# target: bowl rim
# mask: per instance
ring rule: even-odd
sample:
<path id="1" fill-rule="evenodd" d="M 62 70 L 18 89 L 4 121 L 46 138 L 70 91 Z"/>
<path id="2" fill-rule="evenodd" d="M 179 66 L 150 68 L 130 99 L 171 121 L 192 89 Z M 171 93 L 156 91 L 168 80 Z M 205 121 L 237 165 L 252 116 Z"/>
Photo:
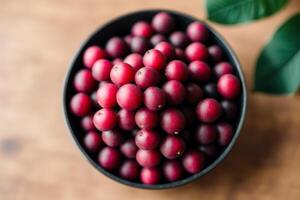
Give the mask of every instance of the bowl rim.
<path id="1" fill-rule="evenodd" d="M 66 73 L 63 84 L 62 99 L 62 104 L 64 116 L 64 120 L 69 130 L 69 134 L 71 135 L 73 142 L 79 149 L 86 160 L 95 168 L 103 174 L 113 180 L 126 185 L 137 188 L 144 189 L 165 189 L 172 188 L 184 185 L 190 183 L 207 174 L 220 164 L 227 156 L 232 149 L 238 138 L 240 134 L 243 127 L 246 115 L 247 109 L 247 93 L 245 77 L 241 67 L 241 65 L 235 53 L 232 48 L 226 40 L 214 29 L 210 25 L 204 21 L 185 13 L 168 9 L 145 9 L 143 10 L 138 10 L 126 13 L 112 19 L 101 25 L 91 34 L 84 41 L 80 46 L 74 56 L 73 56 Z M 68 107 L 67 96 L 67 88 L 73 66 L 74 66 L 78 57 L 79 57 L 82 50 L 89 42 L 92 38 L 96 36 L 100 31 L 109 25 L 118 21 L 124 18 L 132 17 L 136 15 L 150 13 L 157 13 L 159 12 L 166 12 L 181 18 L 185 18 L 192 21 L 198 21 L 202 23 L 212 32 L 214 36 L 225 48 L 231 57 L 232 61 L 236 68 L 239 77 L 241 81 L 242 95 L 241 104 L 242 102 L 240 119 L 236 129 L 233 137 L 230 143 L 218 158 L 205 168 L 198 173 L 178 181 L 167 183 L 150 185 L 129 181 L 125 179 L 119 177 L 107 171 L 101 167 L 92 159 L 84 148 L 79 142 L 76 136 L 72 126 L 67 107 Z"/>

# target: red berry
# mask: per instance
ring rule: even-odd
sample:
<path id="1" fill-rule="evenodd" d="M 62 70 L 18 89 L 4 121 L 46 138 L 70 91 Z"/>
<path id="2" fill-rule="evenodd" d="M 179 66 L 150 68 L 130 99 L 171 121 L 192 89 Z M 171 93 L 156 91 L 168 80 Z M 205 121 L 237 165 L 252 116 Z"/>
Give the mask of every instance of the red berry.
<path id="1" fill-rule="evenodd" d="M 159 43 L 165 41 L 167 41 L 167 38 L 162 34 L 156 34 L 152 36 L 150 40 L 150 41 L 153 46 L 155 46 Z"/>
<path id="2" fill-rule="evenodd" d="M 123 57 L 127 52 L 128 46 L 127 48 L 127 44 L 123 41 L 123 39 L 119 37 L 113 37 L 107 41 L 105 49 L 106 49 L 106 51 L 110 57 L 115 58 Z"/>
<path id="3" fill-rule="evenodd" d="M 188 173 L 193 174 L 200 172 L 204 165 L 204 156 L 200 151 L 192 150 L 188 151 L 190 152 L 186 152 L 184 156 L 182 161 L 184 169 L 188 172 Z"/>
<path id="4" fill-rule="evenodd" d="M 78 71 L 74 78 L 74 86 L 77 91 L 80 92 L 88 93 L 92 91 L 94 88 L 96 84 L 96 82 L 93 77 L 90 71 L 91 70 L 85 69 L 81 69 L 83 70 Z"/>
<path id="5" fill-rule="evenodd" d="M 165 66 L 166 59 L 164 55 L 158 50 L 154 49 L 150 50 L 148 50 L 145 54 L 143 58 L 143 62 L 146 67 L 151 67 L 157 70 L 160 70 L 164 68 Z"/>
<path id="6" fill-rule="evenodd" d="M 232 126 L 228 123 L 224 122 L 220 122 L 222 123 L 217 124 L 217 129 L 219 134 L 218 137 L 218 144 L 223 146 L 227 146 L 230 142 L 233 136 L 233 130 Z"/>
<path id="7" fill-rule="evenodd" d="M 98 130 L 103 131 L 112 130 L 115 126 L 117 122 L 117 115 L 112 109 L 104 108 L 95 113 L 93 118 L 93 122 L 95 126 Z"/>
<path id="8" fill-rule="evenodd" d="M 145 150 L 139 149 L 136 155 L 136 159 L 137 161 L 141 166 L 149 168 L 149 167 L 153 167 L 159 164 L 161 159 L 161 154 L 156 150 Z"/>
<path id="9" fill-rule="evenodd" d="M 211 70 L 209 66 L 209 65 L 204 62 L 200 61 L 197 60 L 190 63 L 188 67 L 190 77 L 194 80 L 201 83 L 205 82 L 209 80 L 211 75 Z"/>
<path id="10" fill-rule="evenodd" d="M 136 156 L 137 150 L 138 152 L 138 147 L 137 147 L 133 138 L 131 138 L 127 140 L 122 144 L 121 143 L 120 149 L 123 155 L 128 158 L 135 158 Z"/>
<path id="11" fill-rule="evenodd" d="M 136 161 L 132 160 L 126 160 L 120 167 L 119 171 L 119 175 L 123 178 L 129 180 L 135 180 L 138 176 L 139 178 L 140 171 L 140 167 Z"/>
<path id="12" fill-rule="evenodd" d="M 107 83 L 107 84 L 101 86 L 97 91 L 97 101 L 100 106 L 104 108 L 113 108 L 117 103 L 116 99 L 116 95 L 118 90 L 117 86 L 111 83 Z"/>
<path id="13" fill-rule="evenodd" d="M 94 78 L 95 79 L 99 81 L 106 81 L 110 79 L 110 72 L 112 68 L 113 67 L 111 62 L 110 61 L 105 59 L 102 59 L 95 62 L 92 68 L 92 74 Z"/>
<path id="14" fill-rule="evenodd" d="M 88 131 L 95 130 L 95 127 L 93 123 L 92 116 L 88 116 L 90 115 L 83 117 L 81 121 L 81 127 L 84 129 L 82 130 Z"/>
<path id="15" fill-rule="evenodd" d="M 112 60 L 112 62 L 113 66 L 122 62 L 124 61 L 120 58 L 116 58 Z"/>
<path id="16" fill-rule="evenodd" d="M 92 152 L 96 152 L 96 151 L 100 150 L 100 149 L 102 145 L 102 140 L 99 134 L 95 131 L 90 131 L 89 133 L 88 131 L 84 138 L 84 144 L 87 149 Z"/>
<path id="17" fill-rule="evenodd" d="M 126 84 L 122 86 L 121 86 L 118 91 L 117 93 L 117 97 L 116 97 L 118 104 L 121 108 L 126 109 L 131 111 L 136 109 L 141 105 L 143 98 L 143 94 L 140 88 L 133 84 Z"/>
<path id="18" fill-rule="evenodd" d="M 130 65 L 134 70 L 135 71 L 136 71 L 143 67 L 143 59 L 141 55 L 136 53 L 133 53 L 129 55 L 124 59 L 124 62 Z"/>
<path id="19" fill-rule="evenodd" d="M 102 139 L 104 143 L 108 146 L 113 147 L 119 146 L 123 141 L 124 137 L 124 133 L 121 131 L 117 129 L 112 129 L 114 130 L 104 131 L 102 133 Z"/>
<path id="20" fill-rule="evenodd" d="M 196 42 L 194 42 L 187 46 L 187 48 L 185 50 L 185 54 L 188 60 L 192 62 L 192 61 L 201 60 L 206 60 L 208 56 L 208 52 L 207 48 L 203 44 Z"/>
<path id="21" fill-rule="evenodd" d="M 144 54 L 150 47 L 150 44 L 148 40 L 142 37 L 136 37 L 138 36 L 134 37 L 133 37 L 130 44 L 131 51 L 134 53 Z"/>
<path id="22" fill-rule="evenodd" d="M 166 95 L 164 91 L 157 87 L 150 87 L 146 89 L 144 93 L 144 105 L 150 110 L 157 111 L 163 108 L 166 102 Z"/>
<path id="23" fill-rule="evenodd" d="M 199 102 L 203 97 L 203 92 L 202 90 L 198 85 L 193 83 L 190 83 L 186 85 L 186 90 L 187 92 L 186 99 L 189 104 L 193 105 Z"/>
<path id="24" fill-rule="evenodd" d="M 160 51 L 168 60 L 171 60 L 175 55 L 175 50 L 174 48 L 170 43 L 166 42 L 161 42 L 155 46 L 155 49 Z"/>
<path id="25" fill-rule="evenodd" d="M 222 63 L 218 63 L 214 68 L 214 73 L 217 78 L 219 78 L 224 75 L 227 74 L 233 74 L 233 69 L 230 63 L 226 62 L 220 62 Z"/>
<path id="26" fill-rule="evenodd" d="M 166 180 L 171 182 L 179 180 L 183 178 L 184 173 L 183 168 L 181 164 L 178 160 L 167 160 L 163 165 L 163 173 Z"/>
<path id="27" fill-rule="evenodd" d="M 134 78 L 134 73 L 135 73 L 133 68 L 128 64 L 123 62 L 116 64 L 112 69 L 110 73 L 110 77 L 113 83 L 119 86 L 132 82 Z"/>
<path id="28" fill-rule="evenodd" d="M 188 69 L 187 65 L 183 62 L 179 60 L 173 60 L 167 65 L 165 70 L 165 74 L 169 81 L 170 80 L 174 80 L 183 81 L 187 79 L 188 75 Z"/>
<path id="29" fill-rule="evenodd" d="M 167 108 L 161 115 L 161 126 L 163 130 L 170 134 L 177 134 L 182 130 L 184 129 L 185 125 L 185 118 L 182 112 L 174 108 Z"/>
<path id="30" fill-rule="evenodd" d="M 159 183 L 159 182 L 161 178 L 161 173 L 159 169 L 155 167 L 151 167 L 153 168 L 143 168 L 141 171 L 140 178 L 142 183 L 145 184 L 155 184 Z"/>
<path id="31" fill-rule="evenodd" d="M 152 111 L 146 108 L 142 108 L 138 110 L 135 115 L 135 121 L 137 125 L 139 128 L 148 130 L 152 129 L 156 127 L 159 121 L 159 118 L 156 112 L 154 111 Z"/>
<path id="32" fill-rule="evenodd" d="M 208 48 L 209 56 L 214 63 L 217 63 L 223 60 L 223 55 L 224 57 L 222 49 L 217 45 L 213 45 Z"/>
<path id="33" fill-rule="evenodd" d="M 209 145 L 201 145 L 199 149 L 202 152 L 207 156 L 211 158 L 215 157 L 217 155 L 218 151 L 218 149 L 215 144 L 211 144 Z"/>
<path id="34" fill-rule="evenodd" d="M 217 87 L 219 92 L 224 98 L 229 99 L 234 99 L 240 94 L 240 90 L 241 88 L 239 79 L 235 76 L 231 74 L 227 74 L 222 76 L 221 76 L 219 80 L 218 79 Z"/>
<path id="35" fill-rule="evenodd" d="M 199 125 L 195 132 L 195 141 L 196 139 L 197 143 L 204 144 L 208 144 L 212 143 L 216 140 L 217 136 L 217 132 L 216 128 L 212 125 L 208 124 L 202 124 L 200 125 Z"/>
<path id="36" fill-rule="evenodd" d="M 162 142 L 162 143 L 160 146 L 160 151 L 164 157 L 165 157 L 168 159 L 174 159 L 181 156 L 184 153 L 185 149 L 185 144 L 184 140 L 180 137 L 172 135 L 168 135 Z"/>
<path id="37" fill-rule="evenodd" d="M 153 31 L 153 30 L 149 23 L 145 21 L 139 21 L 135 23 L 132 27 L 132 33 L 134 36 L 138 36 L 148 38 L 152 35 Z"/>
<path id="38" fill-rule="evenodd" d="M 82 117 L 88 114 L 91 110 L 92 106 L 92 102 L 90 98 L 90 97 L 83 93 L 76 93 L 71 99 L 70 104 L 70 108 L 73 114 L 77 116 Z"/>
<path id="39" fill-rule="evenodd" d="M 160 33 L 170 33 L 173 29 L 174 31 L 175 25 L 175 21 L 173 17 L 169 14 L 165 12 L 160 12 L 153 17 L 152 22 L 152 26 L 154 29 L 156 31 Z"/>
<path id="40" fill-rule="evenodd" d="M 235 119 L 236 119 L 238 113 L 238 109 L 237 105 L 233 102 L 227 100 L 223 100 L 221 103 L 222 110 L 224 115 L 225 119 L 231 121 Z"/>
<path id="41" fill-rule="evenodd" d="M 159 78 L 160 74 L 154 69 L 150 67 L 143 67 L 136 72 L 135 77 L 135 83 L 142 88 L 147 88 L 151 86 L 154 86 L 159 84 Z"/>
<path id="42" fill-rule="evenodd" d="M 160 141 L 160 137 L 158 133 L 159 132 L 147 130 L 140 130 L 135 137 L 135 142 L 137 146 L 141 149 L 148 150 L 152 150 L 156 148 L 159 145 Z"/>
<path id="43" fill-rule="evenodd" d="M 88 68 L 91 68 L 97 60 L 105 58 L 105 51 L 101 48 L 97 46 L 92 46 L 88 48 L 87 48 L 84 53 L 83 56 L 83 61 L 84 65 Z"/>
<path id="44" fill-rule="evenodd" d="M 102 167 L 107 170 L 111 171 L 115 169 L 119 166 L 121 160 L 121 156 L 120 152 L 116 149 L 112 147 L 104 147 L 100 152 L 98 157 L 98 161 L 101 167 Z"/>
<path id="45" fill-rule="evenodd" d="M 131 130 L 136 126 L 135 121 L 135 113 L 127 110 L 125 109 L 121 109 L 118 113 L 118 124 L 119 128 L 120 128 L 124 130 L 129 131 Z"/>
<path id="46" fill-rule="evenodd" d="M 164 84 L 162 88 L 166 94 L 167 98 L 169 103 L 173 105 L 177 105 L 183 102 L 185 98 L 186 94 L 185 88 L 184 87 L 179 81 L 175 80 L 170 80 Z"/>
<path id="47" fill-rule="evenodd" d="M 196 42 L 202 42 L 208 39 L 209 35 L 209 33 L 206 27 L 203 23 L 197 22 L 192 22 L 187 28 L 187 34 L 191 41 Z"/>
<path id="48" fill-rule="evenodd" d="M 210 98 L 208 98 L 199 102 L 196 108 L 196 113 L 199 120 L 203 122 L 208 122 L 208 123 L 216 121 L 220 116 L 221 114 L 221 107 L 219 103 L 219 102 L 214 99 Z"/>
<path id="49" fill-rule="evenodd" d="M 188 45 L 189 41 L 189 39 L 184 33 L 180 31 L 176 31 L 171 34 L 169 39 L 171 43 L 174 47 L 184 48 Z"/>

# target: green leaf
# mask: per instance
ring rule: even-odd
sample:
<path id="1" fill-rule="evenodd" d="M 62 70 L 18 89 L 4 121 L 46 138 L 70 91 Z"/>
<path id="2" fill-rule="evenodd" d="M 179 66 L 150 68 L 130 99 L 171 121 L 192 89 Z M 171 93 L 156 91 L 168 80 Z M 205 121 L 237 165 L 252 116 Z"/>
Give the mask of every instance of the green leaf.
<path id="1" fill-rule="evenodd" d="M 208 17 L 211 21 L 223 24 L 236 24 L 243 23 L 255 20 L 272 15 L 281 9 L 289 0 L 206 0 L 206 6 Z"/>
<path id="2" fill-rule="evenodd" d="M 289 19 L 277 30 L 275 34 L 271 40 L 263 49 L 258 59 L 256 67 L 255 78 L 255 83 L 254 90 L 268 93 L 277 94 L 285 94 L 292 93 L 297 91 L 300 85 L 300 12 Z"/>

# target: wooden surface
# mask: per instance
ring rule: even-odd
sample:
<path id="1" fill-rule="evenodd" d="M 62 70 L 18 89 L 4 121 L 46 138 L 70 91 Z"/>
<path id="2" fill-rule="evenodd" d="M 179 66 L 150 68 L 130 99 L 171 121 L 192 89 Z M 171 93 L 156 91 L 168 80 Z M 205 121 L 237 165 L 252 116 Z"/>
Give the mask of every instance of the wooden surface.
<path id="1" fill-rule="evenodd" d="M 250 93 L 247 119 L 244 130 L 237 144 L 228 158 L 211 173 L 200 180 L 180 188 L 158 191 L 149 191 L 131 188 L 116 183 L 100 174 L 88 164 L 72 141 L 64 122 L 61 106 L 61 97 L 63 81 L 69 62 L 82 41 L 101 24 L 121 14 L 145 8 L 168 8 L 188 13 L 202 19 L 205 15 L 202 1 L 197 0 L 181 1 L 183 0 L 170 1 L 154 0 L 148 1 L 132 0 L 11 0 L 0 0 L 0 144 L 0 200 L 62 200 L 97 199 L 110 200 L 114 199 L 131 200 L 163 200 L 179 199 L 185 200 L 202 199 L 225 200 L 244 199 L 267 200 L 282 199 L 295 200 L 300 198 L 300 96 L 276 97 Z M 260 49 L 279 25 L 294 13 L 300 10 L 300 1 L 293 0 L 277 15 L 249 25 L 230 27 L 210 24 L 222 33 L 238 54 L 247 78 L 247 84 L 250 92 L 253 83 L 252 78 L 256 59 Z"/>

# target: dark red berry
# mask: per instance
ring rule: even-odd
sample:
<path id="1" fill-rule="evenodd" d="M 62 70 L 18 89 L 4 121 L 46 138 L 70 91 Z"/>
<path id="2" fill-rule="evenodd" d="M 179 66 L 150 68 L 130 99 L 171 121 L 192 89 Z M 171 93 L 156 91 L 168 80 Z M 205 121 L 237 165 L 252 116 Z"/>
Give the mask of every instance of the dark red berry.
<path id="1" fill-rule="evenodd" d="M 141 149 L 148 150 L 152 150 L 156 148 L 159 145 L 160 141 L 160 137 L 158 133 L 159 132 L 148 130 L 140 130 L 135 137 L 135 142 L 137 146 Z"/>
<path id="2" fill-rule="evenodd" d="M 186 89 L 187 93 L 186 98 L 187 102 L 192 105 L 197 104 L 203 97 L 203 92 L 199 85 L 192 83 L 190 83 L 186 85 Z"/>
<path id="3" fill-rule="evenodd" d="M 171 182 L 179 180 L 183 178 L 184 172 L 183 168 L 181 164 L 178 160 L 167 160 L 163 165 L 163 173 L 166 180 Z"/>
<path id="4" fill-rule="evenodd" d="M 230 142 L 233 136 L 233 128 L 230 124 L 225 122 L 220 122 L 222 123 L 217 124 L 217 129 L 219 134 L 218 137 L 218 144 L 222 146 L 227 146 Z"/>
<path id="5" fill-rule="evenodd" d="M 167 38 L 162 34 L 156 34 L 152 36 L 150 40 L 151 44 L 154 46 L 155 46 L 161 42 L 166 41 L 167 41 Z"/>
<path id="6" fill-rule="evenodd" d="M 114 128 L 117 123 L 117 115 L 112 109 L 104 108 L 95 113 L 93 118 L 93 122 L 95 126 L 98 130 L 103 131 L 111 130 Z"/>
<path id="7" fill-rule="evenodd" d="M 116 99 L 116 95 L 118 90 L 118 87 L 115 85 L 111 83 L 107 83 L 107 84 L 101 86 L 97 91 L 97 101 L 100 106 L 104 108 L 113 108 L 117 103 Z"/>
<path id="8" fill-rule="evenodd" d="M 132 27 L 132 33 L 134 36 L 138 36 L 146 38 L 148 38 L 152 35 L 153 31 L 153 30 L 149 23 L 145 21 L 139 21 L 135 23 Z"/>
<path id="9" fill-rule="evenodd" d="M 112 68 L 112 64 L 109 60 L 103 59 L 102 59 L 95 62 L 92 68 L 92 75 L 94 78 L 95 79 L 99 81 L 106 81 L 110 79 L 110 72 Z"/>
<path id="10" fill-rule="evenodd" d="M 218 79 L 217 87 L 219 92 L 224 98 L 229 99 L 235 99 L 240 93 L 241 88 L 239 79 L 235 76 L 231 74 L 226 74 L 222 76 L 221 76 L 219 80 Z"/>
<path id="11" fill-rule="evenodd" d="M 173 17 L 169 14 L 165 12 L 160 12 L 153 17 L 152 22 L 152 26 L 154 29 L 156 31 L 160 33 L 169 33 L 173 31 L 175 27 L 175 21 Z"/>
<path id="12" fill-rule="evenodd" d="M 177 105 L 183 102 L 185 98 L 186 94 L 185 88 L 184 87 L 179 81 L 175 80 L 170 80 L 164 84 L 162 88 L 164 92 L 165 92 L 169 103 L 173 105 Z"/>
<path id="13" fill-rule="evenodd" d="M 154 49 L 150 50 L 148 50 L 145 54 L 143 58 L 143 62 L 146 67 L 151 67 L 157 70 L 160 70 L 164 68 L 165 66 L 166 59 L 164 55 L 158 50 Z"/>
<path id="14" fill-rule="evenodd" d="M 134 75 L 135 71 L 134 70 L 129 64 L 122 62 L 117 64 L 112 68 L 112 69 L 110 73 L 110 77 L 113 83 L 119 86 L 132 82 L 134 79 Z"/>
<path id="15" fill-rule="evenodd" d="M 233 74 L 233 69 L 231 64 L 227 62 L 223 62 L 219 63 L 213 68 L 215 76 L 218 78 L 219 78 L 224 75 L 227 74 Z"/>
<path id="16" fill-rule="evenodd" d="M 182 163 L 184 168 L 188 173 L 193 174 L 200 172 L 204 165 L 204 163 L 205 159 L 203 154 L 199 151 L 195 150 L 191 150 L 187 152 L 186 152 L 183 157 Z"/>
<path id="17" fill-rule="evenodd" d="M 121 86 L 118 91 L 117 93 L 117 97 L 116 97 L 118 104 L 121 108 L 126 109 L 131 111 L 136 109 L 141 105 L 143 98 L 143 94 L 140 88 L 133 84 L 126 84 L 122 86 Z"/>
<path id="18" fill-rule="evenodd" d="M 209 66 L 209 65 L 204 62 L 198 60 L 190 63 L 188 67 L 189 74 L 192 79 L 198 82 L 203 83 L 209 80 L 211 75 L 211 70 Z"/>
<path id="19" fill-rule="evenodd" d="M 120 167 L 119 171 L 119 175 L 123 178 L 129 180 L 134 180 L 138 178 L 140 174 L 140 167 L 136 161 L 132 160 L 126 160 Z"/>
<path id="20" fill-rule="evenodd" d="M 150 87 L 146 89 L 144 93 L 144 105 L 150 110 L 156 111 L 162 109 L 164 106 L 166 102 L 166 95 L 164 91 L 157 87 Z"/>
<path id="21" fill-rule="evenodd" d="M 88 131 L 95 130 L 95 127 L 93 123 L 92 116 L 88 115 L 88 116 L 83 117 L 81 121 L 81 127 L 84 129 L 82 130 Z"/>
<path id="22" fill-rule="evenodd" d="M 111 171 L 115 169 L 119 166 L 121 160 L 121 156 L 120 152 L 116 149 L 112 147 L 106 147 L 102 149 L 99 154 L 98 159 L 100 166 L 107 170 Z"/>
<path id="23" fill-rule="evenodd" d="M 213 125 L 209 124 L 202 124 L 198 126 L 195 132 L 195 141 L 196 139 L 197 143 L 204 144 L 208 144 L 212 143 L 216 140 L 217 136 L 217 131 L 215 127 Z"/>
<path id="24" fill-rule="evenodd" d="M 159 164 L 161 159 L 161 154 L 156 150 L 145 150 L 139 149 L 136 155 L 136 159 L 139 164 L 144 167 L 148 167 L 147 168 L 153 167 Z"/>
<path id="25" fill-rule="evenodd" d="M 84 144 L 87 149 L 92 152 L 96 152 L 96 151 L 100 150 L 101 146 L 102 148 L 103 143 L 101 138 L 99 134 L 95 131 L 91 131 L 87 132 L 87 133 L 84 138 Z"/>
<path id="26" fill-rule="evenodd" d="M 148 40 L 142 37 L 135 36 L 137 37 L 133 37 L 130 44 L 131 51 L 134 53 L 144 54 L 150 47 L 150 44 Z"/>
<path id="27" fill-rule="evenodd" d="M 143 168 L 141 171 L 140 178 L 142 183 L 145 184 L 150 184 L 150 185 L 159 183 L 161 178 L 161 173 L 159 169 L 155 167 L 151 167 L 153 168 Z"/>
<path id="28" fill-rule="evenodd" d="M 175 58 L 179 60 L 185 61 L 185 55 L 182 49 L 176 48 L 175 51 Z"/>
<path id="29" fill-rule="evenodd" d="M 106 48 L 105 46 L 106 51 L 110 57 L 115 58 L 123 57 L 127 52 L 128 47 L 124 40 L 122 38 L 118 37 L 112 37 L 111 40 L 110 38 L 106 44 Z"/>
<path id="30" fill-rule="evenodd" d="M 88 68 L 91 68 L 97 60 L 105 58 L 105 51 L 101 48 L 97 46 L 92 46 L 88 48 L 87 48 L 84 53 L 83 56 L 83 61 L 84 65 Z"/>
<path id="31" fill-rule="evenodd" d="M 199 102 L 196 108 L 196 113 L 199 120 L 203 122 L 213 122 L 217 120 L 220 117 L 221 113 L 221 107 L 219 103 L 219 102 L 214 99 L 210 98 L 208 98 Z"/>
<path id="32" fill-rule="evenodd" d="M 218 92 L 216 83 L 212 82 L 205 84 L 204 87 L 204 92 L 206 97 L 211 98 L 218 99 L 220 98 L 220 94 Z"/>
<path id="33" fill-rule="evenodd" d="M 216 156 L 218 152 L 218 149 L 215 144 L 211 144 L 207 145 L 201 145 L 199 148 L 200 151 L 204 153 L 204 154 L 210 158 L 212 158 Z"/>
<path id="34" fill-rule="evenodd" d="M 159 80 L 160 74 L 154 69 L 150 67 L 143 67 L 136 72 L 135 77 L 135 83 L 142 88 L 147 88 L 151 86 L 155 86 L 159 84 Z"/>
<path id="35" fill-rule="evenodd" d="M 209 35 L 209 33 L 206 27 L 203 23 L 197 22 L 192 22 L 187 28 L 187 34 L 191 41 L 196 42 L 202 42 L 208 39 Z"/>
<path id="36" fill-rule="evenodd" d="M 187 79 L 188 77 L 188 69 L 187 65 L 183 62 L 179 60 L 173 60 L 166 66 L 165 70 L 165 74 L 169 81 L 170 80 L 174 80 L 183 81 Z"/>
<path id="37" fill-rule="evenodd" d="M 135 121 L 135 113 L 131 111 L 129 111 L 125 109 L 121 109 L 118 113 L 118 124 L 119 128 L 123 129 L 124 130 L 129 131 L 131 130 L 136 126 Z"/>
<path id="38" fill-rule="evenodd" d="M 135 121 L 137 125 L 139 128 L 149 130 L 155 128 L 159 122 L 159 118 L 157 113 L 146 108 L 142 108 L 138 110 L 135 115 Z"/>
<path id="39" fill-rule="evenodd" d="M 217 45 L 213 45 L 208 48 L 209 56 L 214 63 L 217 63 L 222 61 L 223 59 L 223 55 L 224 57 L 222 49 Z"/>
<path id="40" fill-rule="evenodd" d="M 143 67 L 143 58 L 140 54 L 134 53 L 133 53 L 129 55 L 124 59 L 124 62 L 130 65 L 134 70 L 135 71 L 136 71 Z"/>
<path id="41" fill-rule="evenodd" d="M 171 34 L 169 39 L 171 43 L 174 47 L 184 48 L 188 45 L 189 41 L 189 38 L 185 35 L 186 34 L 180 31 L 176 31 Z"/>
<path id="42" fill-rule="evenodd" d="M 136 156 L 136 154 L 139 148 L 137 147 L 133 138 L 129 138 L 129 139 L 125 141 L 125 142 L 121 144 L 120 149 L 123 155 L 128 158 L 135 158 Z"/>
<path id="43" fill-rule="evenodd" d="M 96 82 L 93 77 L 89 69 L 83 69 L 78 72 L 77 73 L 74 78 L 74 86 L 77 91 L 80 92 L 88 93 L 92 91 L 94 88 L 96 84 Z"/>
<path id="44" fill-rule="evenodd" d="M 161 115 L 161 126 L 163 130 L 170 134 L 177 134 L 182 130 L 184 129 L 186 123 L 185 122 L 185 118 L 182 112 L 177 109 L 173 108 L 169 108 L 165 110 L 164 110 Z"/>
<path id="45" fill-rule="evenodd" d="M 161 42 L 155 46 L 155 49 L 160 51 L 167 59 L 168 60 L 172 60 L 170 59 L 174 58 L 175 54 L 175 50 L 173 46 L 170 43 L 166 42 Z"/>
<path id="46" fill-rule="evenodd" d="M 117 129 L 112 129 L 114 130 L 104 131 L 102 133 L 102 139 L 104 143 L 108 146 L 113 147 L 119 146 L 123 141 L 124 137 L 124 133 L 121 131 Z"/>
<path id="47" fill-rule="evenodd" d="M 162 142 L 160 146 L 160 151 L 164 157 L 165 157 L 168 159 L 174 159 L 181 156 L 184 153 L 185 149 L 185 142 L 181 137 L 172 135 L 168 135 Z"/>
<path id="48" fill-rule="evenodd" d="M 199 60 L 202 61 L 206 60 L 208 56 L 208 52 L 207 48 L 203 44 L 196 42 L 194 42 L 187 46 L 187 48 L 185 50 L 185 54 L 188 60 L 192 62 L 193 61 Z"/>
<path id="49" fill-rule="evenodd" d="M 71 99 L 70 104 L 70 108 L 73 114 L 77 116 L 82 117 L 88 114 L 91 110 L 92 106 L 92 102 L 90 98 L 90 97 L 83 93 L 76 93 Z"/>
<path id="50" fill-rule="evenodd" d="M 225 119 L 231 121 L 235 119 L 236 119 L 238 113 L 238 109 L 237 105 L 233 102 L 227 100 L 223 100 L 221 103 L 222 110 L 224 115 Z"/>

